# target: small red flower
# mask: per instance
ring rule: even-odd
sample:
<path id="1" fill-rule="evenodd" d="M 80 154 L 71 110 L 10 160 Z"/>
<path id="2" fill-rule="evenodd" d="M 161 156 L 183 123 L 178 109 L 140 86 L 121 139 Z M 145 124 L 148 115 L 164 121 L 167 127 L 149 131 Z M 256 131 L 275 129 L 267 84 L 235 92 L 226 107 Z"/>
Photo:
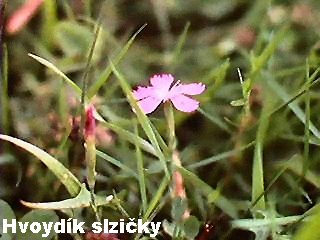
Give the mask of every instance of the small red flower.
<path id="1" fill-rule="evenodd" d="M 90 231 L 85 234 L 85 239 L 88 240 L 120 240 L 116 234 L 104 233 L 94 233 Z"/>

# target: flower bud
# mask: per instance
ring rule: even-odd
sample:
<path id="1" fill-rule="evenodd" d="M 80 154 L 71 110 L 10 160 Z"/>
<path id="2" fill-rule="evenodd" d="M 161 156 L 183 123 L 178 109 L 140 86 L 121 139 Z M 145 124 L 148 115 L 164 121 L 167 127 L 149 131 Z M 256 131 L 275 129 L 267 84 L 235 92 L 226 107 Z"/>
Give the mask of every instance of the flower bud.
<path id="1" fill-rule="evenodd" d="M 84 136 L 85 134 L 85 139 L 86 141 L 90 139 L 90 141 L 95 139 L 96 121 L 94 117 L 94 115 L 95 109 L 93 105 L 91 105 L 87 108 L 86 113 L 85 129 Z"/>

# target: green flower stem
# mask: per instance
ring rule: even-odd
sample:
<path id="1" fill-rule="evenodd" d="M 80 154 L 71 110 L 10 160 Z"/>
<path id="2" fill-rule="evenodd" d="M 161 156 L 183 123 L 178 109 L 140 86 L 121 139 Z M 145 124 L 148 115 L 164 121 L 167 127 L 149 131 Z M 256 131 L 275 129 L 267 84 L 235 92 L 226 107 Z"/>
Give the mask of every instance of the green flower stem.
<path id="1" fill-rule="evenodd" d="M 177 169 L 177 167 L 181 167 L 181 163 L 178 151 L 176 149 L 177 142 L 175 132 L 175 124 L 174 113 L 172 105 L 170 102 L 166 102 L 164 106 L 164 112 L 167 124 L 168 136 L 168 141 L 169 157 L 171 161 L 171 165 L 172 187 L 172 196 L 174 199 L 177 198 L 185 199 L 186 197 L 184 185 L 183 178 L 181 174 Z M 174 239 L 179 239 L 181 234 L 181 225 L 180 227 L 181 222 L 179 222 L 178 225 L 175 225 L 172 237 Z M 189 211 L 187 207 L 183 215 L 181 220 L 186 219 L 189 215 Z"/>
<path id="2" fill-rule="evenodd" d="M 96 176 L 95 167 L 96 169 L 96 153 L 95 138 L 90 136 L 91 137 L 87 137 L 86 142 L 86 154 L 87 172 L 88 170 L 87 176 L 87 180 L 91 195 L 91 204 L 90 204 L 93 211 L 98 222 L 100 219 L 98 212 L 94 195 L 94 191 Z"/>
<path id="3" fill-rule="evenodd" d="M 176 143 L 175 128 L 175 124 L 173 108 L 171 103 L 170 102 L 166 102 L 164 105 L 164 112 L 167 123 L 168 131 L 168 145 L 170 153 L 169 153 L 171 157 L 173 153 L 176 148 Z"/>
<path id="4" fill-rule="evenodd" d="M 95 110 L 93 105 L 90 105 L 86 111 L 85 114 L 86 114 L 85 125 L 84 137 L 86 145 L 85 158 L 87 166 L 87 180 L 91 195 L 91 204 L 90 204 L 92 209 L 95 214 L 97 221 L 101 221 L 100 220 L 95 199 L 94 191 L 96 179 L 96 143 L 95 139 L 96 125 L 94 114 Z"/>
<path id="5" fill-rule="evenodd" d="M 144 169 L 144 161 L 142 153 L 140 148 L 138 144 L 137 143 L 135 144 L 136 150 L 137 167 L 138 173 L 138 178 L 140 191 L 142 203 L 143 211 L 144 215 L 146 213 L 147 209 L 148 202 L 147 201 L 147 196 L 146 189 Z M 137 123 L 135 123 L 135 132 L 137 136 L 139 136 L 138 127 Z"/>
<path id="6" fill-rule="evenodd" d="M 95 140 L 92 138 L 87 138 L 86 141 L 86 157 L 87 169 L 88 173 L 87 178 L 88 184 L 90 189 L 94 189 L 95 185 L 95 180 L 96 174 L 95 170 L 96 166 L 96 153 Z"/>

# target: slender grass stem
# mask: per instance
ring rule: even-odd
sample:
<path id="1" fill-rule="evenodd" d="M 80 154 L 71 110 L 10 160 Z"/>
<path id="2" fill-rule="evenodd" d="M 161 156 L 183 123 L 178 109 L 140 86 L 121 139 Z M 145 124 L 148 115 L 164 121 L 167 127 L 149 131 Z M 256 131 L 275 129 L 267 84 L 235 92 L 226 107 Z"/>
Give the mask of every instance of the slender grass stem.
<path id="1" fill-rule="evenodd" d="M 136 152 L 137 165 L 138 175 L 138 180 L 139 184 L 140 192 L 142 203 L 143 213 L 145 214 L 147 210 L 147 204 L 148 206 L 147 197 L 145 180 L 144 167 L 144 163 L 142 154 L 141 149 L 139 146 L 139 144 L 135 144 Z M 136 123 L 135 125 L 135 133 L 138 137 L 139 136 L 138 127 Z"/>

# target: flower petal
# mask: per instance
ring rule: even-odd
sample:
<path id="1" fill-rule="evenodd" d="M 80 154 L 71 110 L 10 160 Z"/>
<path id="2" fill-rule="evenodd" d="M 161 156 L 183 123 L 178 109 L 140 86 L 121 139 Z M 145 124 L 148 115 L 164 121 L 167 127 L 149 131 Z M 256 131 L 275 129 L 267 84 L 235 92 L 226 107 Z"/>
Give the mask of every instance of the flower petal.
<path id="1" fill-rule="evenodd" d="M 136 89 L 138 90 L 133 90 L 133 92 L 132 92 L 136 100 L 140 100 L 153 95 L 154 93 L 154 88 L 152 87 L 142 87 L 140 86 Z"/>
<path id="2" fill-rule="evenodd" d="M 148 114 L 154 111 L 160 104 L 162 100 L 160 98 L 160 100 L 152 96 L 145 98 L 139 101 L 138 104 L 141 108 L 145 114 Z"/>
<path id="3" fill-rule="evenodd" d="M 154 76 L 150 78 L 150 81 L 151 85 L 158 89 L 161 89 L 163 91 L 169 91 L 169 89 L 174 80 L 174 77 L 170 74 L 163 74 L 159 75 L 154 75 Z"/>
<path id="4" fill-rule="evenodd" d="M 199 105 L 199 102 L 189 97 L 185 96 L 181 94 L 177 94 L 179 95 L 176 95 L 169 99 L 172 101 L 172 102 L 175 108 L 181 111 L 186 112 L 192 112 L 198 109 Z"/>
<path id="5" fill-rule="evenodd" d="M 206 86 L 202 83 L 192 83 L 190 84 L 179 84 L 172 87 L 170 91 L 170 96 L 174 96 L 178 94 L 192 95 L 196 95 L 200 94 L 205 90 Z"/>

